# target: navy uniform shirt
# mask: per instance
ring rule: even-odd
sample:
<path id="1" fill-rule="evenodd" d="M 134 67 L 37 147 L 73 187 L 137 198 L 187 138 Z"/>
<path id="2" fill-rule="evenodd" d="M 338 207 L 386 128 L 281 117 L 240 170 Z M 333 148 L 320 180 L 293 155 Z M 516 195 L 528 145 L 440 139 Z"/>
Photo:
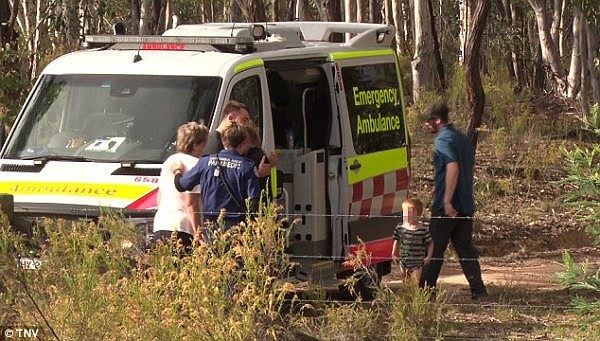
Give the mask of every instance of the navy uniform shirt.
<path id="1" fill-rule="evenodd" d="M 259 180 L 254 171 L 254 163 L 245 157 L 240 155 L 235 151 L 226 149 L 216 154 L 203 156 L 193 168 L 180 179 L 180 184 L 186 191 L 200 184 L 203 204 L 203 215 L 209 220 L 215 221 L 223 207 L 226 211 L 226 219 L 241 221 L 245 218 L 246 208 L 245 198 L 259 198 L 261 190 Z M 240 207 L 232 197 L 219 175 L 217 163 L 221 165 L 220 170 L 224 175 L 231 188 L 233 193 L 244 207 Z"/>
<path id="2" fill-rule="evenodd" d="M 446 164 L 453 162 L 458 162 L 459 166 L 459 173 L 457 186 L 452 199 L 452 204 L 455 210 L 462 216 L 472 216 L 474 212 L 473 183 L 474 153 L 470 142 L 467 136 L 463 133 L 455 129 L 451 124 L 447 124 L 438 133 L 434 142 L 434 157 L 433 157 L 435 176 L 435 193 L 432 208 L 432 215 L 441 215 L 444 213 L 443 200 L 445 191 L 446 171 Z"/>

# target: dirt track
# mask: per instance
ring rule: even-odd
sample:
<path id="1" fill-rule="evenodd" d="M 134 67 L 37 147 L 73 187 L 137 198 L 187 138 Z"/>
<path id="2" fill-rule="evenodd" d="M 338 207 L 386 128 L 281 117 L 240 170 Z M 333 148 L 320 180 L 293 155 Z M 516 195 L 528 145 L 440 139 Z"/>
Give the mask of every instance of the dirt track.
<path id="1" fill-rule="evenodd" d="M 561 261 L 562 254 L 558 251 L 550 253 L 537 253 L 528 258 L 520 257 L 482 257 L 480 261 L 483 278 L 490 292 L 490 300 L 494 301 L 496 288 L 505 288 L 522 289 L 530 291 L 556 291 L 561 290 L 560 286 L 550 280 L 552 274 L 562 271 L 563 267 L 557 263 Z M 439 285 L 447 294 L 460 300 L 469 298 L 468 284 L 456 259 L 450 259 L 444 262 L 439 280 Z M 600 250 L 593 248 L 580 248 L 582 249 L 569 250 L 575 262 L 580 263 L 588 259 L 592 269 L 600 268 Z M 384 277 L 384 282 L 394 290 L 401 286 L 399 271 L 395 265 L 390 275 Z"/>

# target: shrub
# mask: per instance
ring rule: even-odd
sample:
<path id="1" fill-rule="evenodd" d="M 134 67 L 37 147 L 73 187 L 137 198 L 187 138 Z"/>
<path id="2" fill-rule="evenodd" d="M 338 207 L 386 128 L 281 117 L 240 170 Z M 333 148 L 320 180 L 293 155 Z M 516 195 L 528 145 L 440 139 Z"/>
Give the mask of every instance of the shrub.
<path id="1" fill-rule="evenodd" d="M 567 176 L 562 182 L 572 185 L 573 190 L 564 196 L 567 204 L 576 207 L 584 220 L 589 224 L 586 230 L 594 239 L 595 245 L 600 245 L 600 143 L 596 142 L 589 148 L 576 148 L 572 150 L 563 150 L 568 161 Z M 598 297 L 600 290 L 600 269 L 593 271 L 587 261 L 579 266 L 575 265 L 570 254 L 566 250 L 563 254 L 562 265 L 565 271 L 554 274 L 552 278 L 566 288 L 587 291 L 595 294 L 595 299 L 590 300 L 578 295 L 573 300 L 573 304 L 584 317 L 579 326 L 584 332 L 588 332 L 590 337 L 596 339 L 600 338 L 600 301 Z M 600 113 L 600 105 L 595 105 L 592 110 L 591 119 L 582 120 L 586 128 L 600 138 L 600 121 L 598 117 Z"/>
<path id="2" fill-rule="evenodd" d="M 37 254 L 43 265 L 37 270 L 22 269 L 16 260 L 26 251 L 24 239 L 7 229 L 6 221 L 0 231 L 0 281 L 5 284 L 0 297 L 0 325 L 39 326 L 43 331 L 42 339 L 51 338 L 54 333 L 58 339 L 166 339 L 199 340 L 252 339 L 275 338 L 280 331 L 280 311 L 290 287 L 276 280 L 286 269 L 281 233 L 274 208 L 263 208 L 259 218 L 227 232 L 217 231 L 214 235 L 215 243 L 199 245 L 190 256 L 180 258 L 178 252 L 173 253 L 174 244 L 161 244 L 147 254 L 139 254 L 132 259 L 130 238 L 135 238 L 135 227 L 125 224 L 118 214 L 102 218 L 102 229 L 92 223 L 49 220 L 44 221 L 46 237 Z M 112 238 L 106 240 L 107 231 Z"/>

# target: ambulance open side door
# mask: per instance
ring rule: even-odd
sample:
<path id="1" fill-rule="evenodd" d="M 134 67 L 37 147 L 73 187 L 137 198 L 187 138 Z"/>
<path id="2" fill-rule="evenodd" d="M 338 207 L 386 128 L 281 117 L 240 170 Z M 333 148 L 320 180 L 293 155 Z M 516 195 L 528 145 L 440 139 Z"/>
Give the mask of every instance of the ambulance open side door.
<path id="1" fill-rule="evenodd" d="M 386 274 L 389 270 L 393 231 L 394 227 L 402 216 L 401 203 L 407 196 L 409 175 L 404 105 L 399 73 L 395 54 L 392 49 L 373 50 L 330 53 L 330 58 L 334 63 L 336 83 L 342 133 L 342 151 L 340 188 L 343 193 L 340 202 L 339 213 L 344 213 L 342 229 L 344 245 L 343 255 L 346 256 L 355 251 L 362 241 L 365 245 L 371 264 L 388 265 L 384 267 L 376 267 L 380 276 Z"/>
<path id="2" fill-rule="evenodd" d="M 263 149 L 268 153 L 274 150 L 273 130 L 269 100 L 268 89 L 263 59 L 252 59 L 243 62 L 234 67 L 232 76 L 227 85 L 225 99 L 221 104 L 217 116 L 220 116 L 226 102 L 231 99 L 236 100 L 246 105 L 249 109 L 251 118 L 258 128 L 261 135 Z M 216 126 L 222 117 L 216 117 Z M 275 188 L 276 184 L 271 184 Z"/>

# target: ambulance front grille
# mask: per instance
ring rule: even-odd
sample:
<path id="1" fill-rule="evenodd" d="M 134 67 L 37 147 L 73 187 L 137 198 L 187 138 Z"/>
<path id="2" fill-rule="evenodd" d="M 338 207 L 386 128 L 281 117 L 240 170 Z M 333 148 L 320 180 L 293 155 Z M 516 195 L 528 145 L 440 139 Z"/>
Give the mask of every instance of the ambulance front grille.
<path id="1" fill-rule="evenodd" d="M 44 165 L 42 164 L 29 165 L 17 164 L 2 164 L 1 168 L 0 166 L 0 171 L 9 172 L 23 172 L 38 173 L 43 169 Z"/>

